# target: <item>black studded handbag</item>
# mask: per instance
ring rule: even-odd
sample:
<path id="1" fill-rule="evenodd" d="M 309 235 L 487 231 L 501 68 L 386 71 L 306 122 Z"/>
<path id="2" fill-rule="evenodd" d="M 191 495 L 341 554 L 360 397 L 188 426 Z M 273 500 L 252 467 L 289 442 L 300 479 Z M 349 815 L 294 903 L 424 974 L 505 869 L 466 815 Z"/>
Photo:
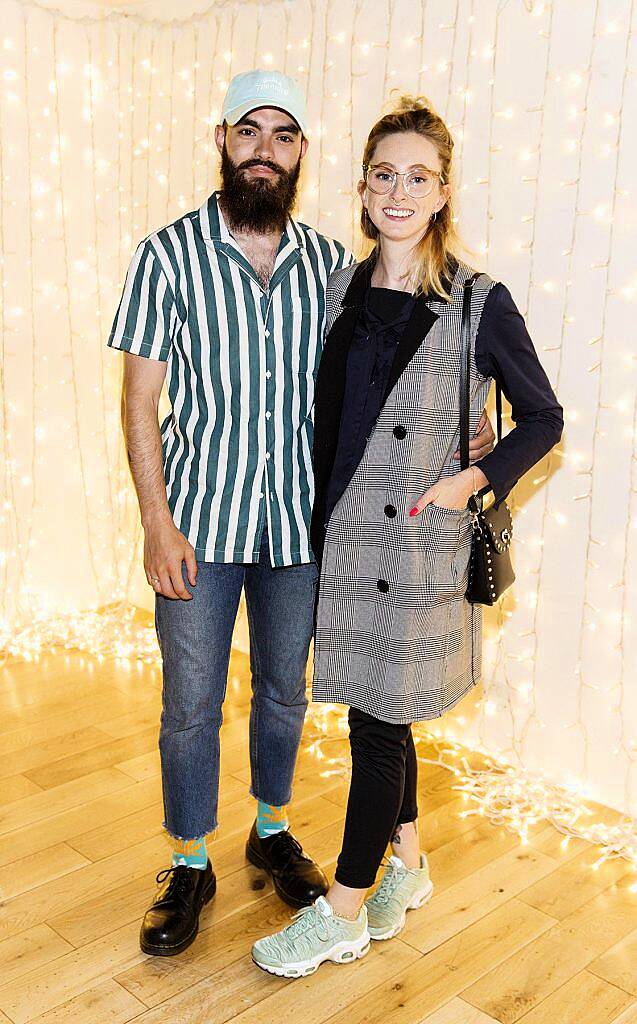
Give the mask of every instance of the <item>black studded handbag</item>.
<path id="1" fill-rule="evenodd" d="M 466 599 L 473 604 L 494 605 L 515 579 L 511 559 L 510 548 L 513 532 L 512 515 L 504 499 L 484 510 L 482 498 L 476 493 L 469 498 L 468 506 L 472 514 L 473 531 Z M 470 318 L 472 289 L 477 273 L 465 282 L 463 297 L 462 324 L 461 332 L 462 346 L 460 381 L 460 441 L 461 469 L 469 468 L 469 396 L 470 374 Z M 500 384 L 496 380 L 496 399 L 497 439 L 502 440 L 502 400 Z"/>

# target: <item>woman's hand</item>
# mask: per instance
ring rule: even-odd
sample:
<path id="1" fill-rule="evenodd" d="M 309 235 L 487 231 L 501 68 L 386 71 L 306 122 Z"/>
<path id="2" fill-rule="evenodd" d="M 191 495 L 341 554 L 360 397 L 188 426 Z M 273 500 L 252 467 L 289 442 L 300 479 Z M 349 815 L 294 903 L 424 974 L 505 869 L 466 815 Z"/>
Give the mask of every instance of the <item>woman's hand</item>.
<path id="1" fill-rule="evenodd" d="M 450 510 L 462 510 L 466 508 L 470 495 L 484 486 L 488 486 L 489 482 L 484 473 L 478 467 L 471 467 L 453 476 L 440 480 L 425 492 L 410 512 L 410 516 L 416 516 L 428 505 L 432 503 Z"/>

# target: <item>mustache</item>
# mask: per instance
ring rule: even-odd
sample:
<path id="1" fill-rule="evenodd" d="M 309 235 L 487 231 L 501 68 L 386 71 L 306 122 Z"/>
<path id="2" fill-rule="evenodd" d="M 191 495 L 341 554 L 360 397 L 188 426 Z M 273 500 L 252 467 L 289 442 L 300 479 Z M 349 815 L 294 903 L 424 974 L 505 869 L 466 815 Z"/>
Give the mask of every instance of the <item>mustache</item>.
<path id="1" fill-rule="evenodd" d="M 284 169 L 273 161 L 260 159 L 254 159 L 245 161 L 237 167 L 238 172 L 253 167 L 266 167 L 281 175 L 285 173 Z"/>

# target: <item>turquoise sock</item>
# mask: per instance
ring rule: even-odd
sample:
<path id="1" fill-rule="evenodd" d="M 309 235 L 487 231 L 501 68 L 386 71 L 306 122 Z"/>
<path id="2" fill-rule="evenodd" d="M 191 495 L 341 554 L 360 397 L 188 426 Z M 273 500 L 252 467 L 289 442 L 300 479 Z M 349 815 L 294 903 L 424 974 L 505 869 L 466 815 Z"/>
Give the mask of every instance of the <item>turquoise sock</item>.
<path id="1" fill-rule="evenodd" d="M 287 816 L 287 806 L 275 806 L 258 800 L 256 825 L 257 833 L 260 838 L 266 838 L 285 830 L 289 827 Z"/>
<path id="2" fill-rule="evenodd" d="M 205 836 L 199 839 L 183 840 L 175 840 L 175 847 L 172 856 L 172 866 L 174 867 L 182 865 L 202 870 L 206 868 L 208 859 L 207 854 Z"/>

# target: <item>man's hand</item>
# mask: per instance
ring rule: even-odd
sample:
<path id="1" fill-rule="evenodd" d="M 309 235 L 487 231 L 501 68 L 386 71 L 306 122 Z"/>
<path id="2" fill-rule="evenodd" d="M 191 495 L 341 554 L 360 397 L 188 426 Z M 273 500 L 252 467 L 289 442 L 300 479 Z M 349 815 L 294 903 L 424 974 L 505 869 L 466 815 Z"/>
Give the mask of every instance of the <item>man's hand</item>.
<path id="1" fill-rule="evenodd" d="M 491 423 L 485 411 L 483 411 L 475 436 L 469 441 L 469 457 L 470 463 L 476 462 L 491 452 L 494 446 L 495 436 Z M 460 459 L 460 452 L 458 449 L 452 457 L 457 460 Z"/>
<path id="2" fill-rule="evenodd" d="M 197 564 L 194 549 L 168 516 L 153 521 L 144 525 L 145 532 L 144 555 L 144 566 L 148 582 L 157 593 L 171 599 L 192 600 L 192 595 L 185 585 L 182 573 L 182 561 L 186 564 L 187 576 L 191 586 L 196 586 Z"/>

